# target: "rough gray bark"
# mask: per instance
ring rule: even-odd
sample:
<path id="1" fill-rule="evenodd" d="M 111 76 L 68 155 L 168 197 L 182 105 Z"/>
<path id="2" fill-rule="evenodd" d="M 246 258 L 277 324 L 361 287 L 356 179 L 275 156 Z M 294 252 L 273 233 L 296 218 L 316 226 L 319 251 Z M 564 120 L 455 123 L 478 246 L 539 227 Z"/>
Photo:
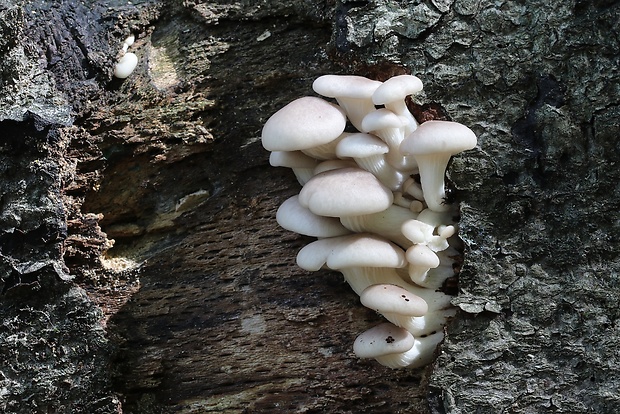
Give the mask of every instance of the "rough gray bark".
<path id="1" fill-rule="evenodd" d="M 620 7 L 615 1 L 559 2 L 420 1 L 325 2 L 269 1 L 94 3 L 0 2 L 0 273 L 3 294 L 0 298 L 0 409 L 6 412 L 110 413 L 225 412 L 504 412 L 613 413 L 619 402 L 618 353 L 618 214 L 619 19 Z M 337 273 L 305 273 L 294 266 L 294 254 L 307 240 L 279 229 L 274 221 L 276 206 L 299 189 L 291 172 L 269 167 L 259 140 L 260 128 L 269 115 L 294 98 L 310 93 L 313 78 L 326 72 L 358 74 L 380 79 L 408 71 L 421 77 L 426 90 L 411 108 L 421 119 L 443 113 L 477 131 L 480 147 L 454 159 L 449 173 L 462 203 L 461 234 L 467 245 L 456 304 L 460 308 L 434 365 L 426 370 L 392 371 L 352 356 L 352 339 L 380 319 L 362 307 Z M 135 73 L 124 82 L 110 77 L 124 39 L 130 32 L 138 35 L 132 50 L 141 58 Z"/>

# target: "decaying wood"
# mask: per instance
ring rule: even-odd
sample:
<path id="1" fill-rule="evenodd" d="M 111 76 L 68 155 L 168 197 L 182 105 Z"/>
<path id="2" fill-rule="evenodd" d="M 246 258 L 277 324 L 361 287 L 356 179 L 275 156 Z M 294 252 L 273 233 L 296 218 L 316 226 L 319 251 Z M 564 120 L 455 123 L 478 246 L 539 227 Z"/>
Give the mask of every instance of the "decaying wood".
<path id="1" fill-rule="evenodd" d="M 0 313 L 0 410 L 7 413 L 330 412 L 486 413 L 503 412 L 613 413 L 620 401 L 618 376 L 619 264 L 617 119 L 619 115 L 617 1 L 563 2 L 550 8 L 547 2 L 430 1 L 317 2 L 286 1 L 152 2 L 73 4 L 69 2 L 0 2 Z M 310 240 L 279 229 L 273 217 L 279 204 L 300 189 L 290 171 L 270 167 L 259 140 L 261 126 L 272 113 L 296 97 L 311 94 L 311 80 L 324 73 L 355 73 L 380 80 L 407 71 L 422 78 L 426 91 L 410 105 L 419 118 L 438 113 L 470 126 L 479 136 L 479 148 L 453 159 L 449 174 L 462 207 L 461 234 L 467 249 L 455 304 L 460 309 L 431 368 L 393 371 L 354 357 L 350 348 L 355 336 L 381 319 L 363 306 L 337 273 L 301 271 L 294 263 L 295 252 Z M 137 35 L 131 50 L 140 57 L 136 72 L 122 82 L 111 74 L 129 33 Z"/>

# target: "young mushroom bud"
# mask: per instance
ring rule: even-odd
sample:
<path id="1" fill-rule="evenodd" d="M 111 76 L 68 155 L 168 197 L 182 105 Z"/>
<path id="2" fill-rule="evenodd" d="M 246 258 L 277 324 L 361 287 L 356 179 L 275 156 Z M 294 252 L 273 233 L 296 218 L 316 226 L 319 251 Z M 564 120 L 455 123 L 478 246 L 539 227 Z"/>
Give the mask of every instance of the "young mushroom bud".
<path id="1" fill-rule="evenodd" d="M 412 281 L 417 284 L 423 286 L 429 269 L 435 268 L 440 265 L 440 260 L 436 253 L 425 245 L 421 244 L 415 244 L 406 251 L 406 258 L 409 263 L 408 270 L 409 268 L 409 275 Z"/>

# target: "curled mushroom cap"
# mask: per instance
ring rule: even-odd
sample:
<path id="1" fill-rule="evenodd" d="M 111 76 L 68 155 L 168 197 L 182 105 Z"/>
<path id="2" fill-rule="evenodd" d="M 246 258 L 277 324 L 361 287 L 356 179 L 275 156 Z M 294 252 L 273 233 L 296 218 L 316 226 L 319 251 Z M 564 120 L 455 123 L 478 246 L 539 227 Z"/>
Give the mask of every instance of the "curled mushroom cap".
<path id="1" fill-rule="evenodd" d="M 388 284 L 378 284 L 370 286 L 364 290 L 360 296 L 361 303 L 366 307 L 374 310 L 383 314 L 393 314 L 407 316 L 422 316 L 428 312 L 428 305 L 423 299 L 403 288 L 399 286 Z"/>
<path id="2" fill-rule="evenodd" d="M 344 235 L 351 232 L 343 226 L 337 218 L 318 216 L 299 204 L 298 196 L 293 196 L 284 202 L 279 208 L 276 214 L 276 219 L 279 225 L 288 230 L 304 235 L 316 237 L 332 237 Z"/>
<path id="3" fill-rule="evenodd" d="M 404 354 L 414 346 L 415 340 L 412 334 L 405 330 L 389 323 L 383 323 L 372 328 L 359 335 L 354 342 L 353 349 L 354 353 L 360 358 L 374 358 L 383 365 L 391 368 L 408 367 L 408 359 L 403 358 Z"/>
<path id="4" fill-rule="evenodd" d="M 265 149 L 272 151 L 289 151 L 302 150 L 326 144 L 338 138 L 344 130 L 346 123 L 346 117 L 341 108 L 322 99 L 314 97 L 303 97 L 289 103 L 271 116 L 264 125 L 262 132 L 262 143 Z"/>
<path id="5" fill-rule="evenodd" d="M 311 178 L 302 189 L 299 195 L 299 203 L 316 214 L 331 217 L 337 217 L 369 214 L 385 210 L 392 204 L 393 194 L 389 189 L 379 182 L 375 176 L 364 170 L 356 168 L 341 168 L 319 173 Z"/>
<path id="6" fill-rule="evenodd" d="M 415 244 L 407 250 L 406 255 L 407 260 L 409 263 L 409 276 L 414 283 L 421 284 L 425 281 L 426 276 L 429 269 L 438 267 L 440 264 L 440 260 L 435 252 L 425 245 L 421 244 Z"/>
<path id="7" fill-rule="evenodd" d="M 313 86 L 314 91 L 323 96 L 335 98 L 339 104 L 345 111 L 352 124 L 360 131 L 361 121 L 366 114 L 376 109 L 371 99 L 374 92 L 381 84 L 379 81 L 371 80 L 361 76 L 347 75 L 322 75 L 313 82 Z"/>
<path id="8" fill-rule="evenodd" d="M 475 134 L 467 127 L 459 123 L 447 121 L 428 121 L 422 124 L 401 143 L 400 149 L 403 154 L 412 154 L 418 163 L 421 185 L 428 208 L 439 212 L 446 211 L 450 208 L 444 204 L 445 193 L 444 180 L 446 167 L 451 156 L 463 151 L 474 148 L 477 141 Z"/>

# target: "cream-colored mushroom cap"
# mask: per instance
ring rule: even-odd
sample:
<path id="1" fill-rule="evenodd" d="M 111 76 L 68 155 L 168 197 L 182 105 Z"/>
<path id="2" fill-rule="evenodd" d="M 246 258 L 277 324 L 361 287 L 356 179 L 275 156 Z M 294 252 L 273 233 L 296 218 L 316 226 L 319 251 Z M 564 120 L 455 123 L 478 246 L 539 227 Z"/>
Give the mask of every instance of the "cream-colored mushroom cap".
<path id="1" fill-rule="evenodd" d="M 386 154 L 389 150 L 388 145 L 374 135 L 363 133 L 356 133 L 343 138 L 336 147 L 336 156 L 343 158 L 347 157 L 356 158 L 364 158 L 382 154 Z"/>
<path id="2" fill-rule="evenodd" d="M 445 196 L 444 180 L 446 167 L 451 156 L 465 150 L 474 148 L 477 141 L 475 134 L 467 127 L 459 123 L 447 121 L 427 121 L 421 125 L 403 140 L 400 146 L 400 151 L 404 154 L 409 154 L 413 155 L 418 164 L 422 189 L 428 208 L 434 211 L 441 212 L 449 210 L 449 206 L 444 204 Z"/>
<path id="3" fill-rule="evenodd" d="M 317 78 L 313 83 L 312 87 L 314 91 L 323 96 L 334 98 L 342 97 L 360 99 L 370 99 L 375 91 L 382 83 L 378 81 L 369 79 L 361 76 L 351 75 L 324 75 Z"/>
<path id="4" fill-rule="evenodd" d="M 331 269 L 338 270 L 353 268 L 371 267 L 376 268 L 401 268 L 406 266 L 404 252 L 401 248 L 378 236 L 366 233 L 348 235 L 322 239 L 312 242 L 301 249 L 297 256 L 297 265 L 306 270 L 319 270 L 324 264 Z"/>
<path id="5" fill-rule="evenodd" d="M 344 130 L 346 123 L 346 116 L 341 108 L 322 99 L 314 97 L 303 97 L 289 103 L 271 116 L 264 125 L 261 138 L 264 148 L 270 151 L 292 151 L 306 149 L 331 142 L 340 136 Z"/>
<path id="6" fill-rule="evenodd" d="M 478 142 L 475 134 L 471 129 L 464 125 L 456 122 L 448 121 L 432 120 L 423 123 L 411 134 L 403 141 L 400 148 L 403 153 L 414 155 L 425 155 L 441 153 L 452 155 L 474 148 Z"/>
<path id="7" fill-rule="evenodd" d="M 407 261 L 411 264 L 421 267 L 431 268 L 435 268 L 439 266 L 440 262 L 439 258 L 436 253 L 429 248 L 425 245 L 421 244 L 416 244 L 407 249 L 406 254 Z"/>
<path id="8" fill-rule="evenodd" d="M 393 193 L 386 187 L 371 173 L 357 168 L 342 168 L 317 174 L 306 183 L 299 195 L 299 201 L 301 205 L 310 209 L 313 213 L 324 216 L 333 217 L 351 216 L 375 213 L 386 209 L 393 203 Z"/>
<path id="9" fill-rule="evenodd" d="M 355 341 L 353 347 L 354 353 L 360 358 L 375 358 L 393 354 L 403 353 L 411 349 L 414 344 L 414 337 L 407 330 L 388 323 L 383 323 L 366 331 L 358 336 Z"/>
<path id="10" fill-rule="evenodd" d="M 375 91 L 372 97 L 374 104 L 379 105 L 399 100 L 403 100 L 406 96 L 420 92 L 423 88 L 423 85 L 420 79 L 412 75 L 399 75 L 388 79 L 379 87 Z"/>
<path id="11" fill-rule="evenodd" d="M 332 237 L 344 235 L 351 232 L 343 226 L 337 218 L 320 216 L 316 215 L 306 208 L 300 205 L 298 201 L 298 196 L 294 196 L 283 202 L 276 214 L 276 219 L 279 225 L 288 230 L 304 235 L 316 237 Z"/>
<path id="12" fill-rule="evenodd" d="M 403 288 L 399 286 L 388 284 L 379 284 L 370 286 L 364 290 L 360 296 L 361 303 L 366 307 L 381 313 L 390 313 L 407 316 L 422 316 L 428 312 L 428 305 L 423 299 Z"/>

